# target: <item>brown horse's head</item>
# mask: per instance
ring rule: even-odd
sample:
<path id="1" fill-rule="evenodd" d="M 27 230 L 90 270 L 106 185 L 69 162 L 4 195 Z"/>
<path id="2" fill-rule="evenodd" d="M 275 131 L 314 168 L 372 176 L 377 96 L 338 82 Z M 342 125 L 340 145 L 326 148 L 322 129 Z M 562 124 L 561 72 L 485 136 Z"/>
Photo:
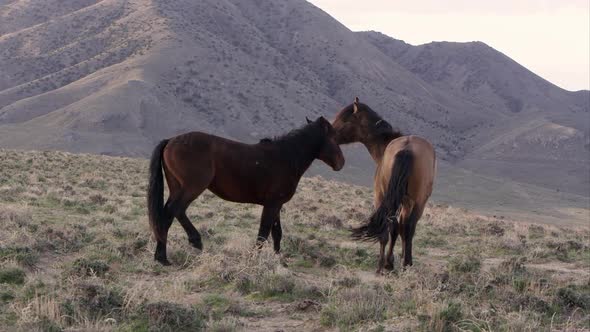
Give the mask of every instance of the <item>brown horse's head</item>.
<path id="1" fill-rule="evenodd" d="M 332 170 L 339 171 L 344 166 L 345 160 L 342 152 L 339 146 L 336 141 L 335 137 L 336 133 L 330 122 L 323 117 L 319 117 L 316 121 L 307 120 L 308 123 L 312 123 L 318 126 L 322 129 L 324 138 L 317 158 L 321 160 L 328 165 L 334 169 Z"/>
<path id="2" fill-rule="evenodd" d="M 367 142 L 373 139 L 385 136 L 402 136 L 399 132 L 394 131 L 391 125 L 368 106 L 360 102 L 357 96 L 353 103 L 341 110 L 337 115 L 332 125 L 336 133 L 336 142 L 339 144 L 347 144 L 355 142 Z"/>

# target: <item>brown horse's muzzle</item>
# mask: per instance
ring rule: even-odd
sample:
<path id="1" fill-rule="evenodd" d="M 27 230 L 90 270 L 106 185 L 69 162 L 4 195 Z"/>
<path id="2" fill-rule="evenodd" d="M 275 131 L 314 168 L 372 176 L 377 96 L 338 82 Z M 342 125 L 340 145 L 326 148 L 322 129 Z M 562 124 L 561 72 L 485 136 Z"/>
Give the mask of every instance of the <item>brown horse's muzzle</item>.
<path id="1" fill-rule="evenodd" d="M 345 163 L 345 160 L 342 153 L 341 152 L 338 156 L 336 161 L 334 165 L 333 164 L 333 169 L 334 171 L 338 171 L 342 169 Z"/>

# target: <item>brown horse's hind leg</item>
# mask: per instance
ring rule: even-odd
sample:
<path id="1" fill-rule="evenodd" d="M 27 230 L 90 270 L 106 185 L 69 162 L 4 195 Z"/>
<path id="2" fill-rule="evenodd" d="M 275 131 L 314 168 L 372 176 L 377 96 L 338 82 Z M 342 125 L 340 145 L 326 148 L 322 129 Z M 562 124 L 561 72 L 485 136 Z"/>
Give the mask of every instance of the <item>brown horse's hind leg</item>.
<path id="1" fill-rule="evenodd" d="M 154 259 L 162 264 L 167 266 L 172 264 L 168 260 L 166 251 L 167 239 L 168 231 L 172 223 L 174 218 L 174 214 L 172 212 L 174 209 L 173 205 L 177 204 L 178 200 L 171 196 L 166 203 L 164 208 L 165 214 L 165 220 L 163 224 L 164 227 L 163 232 L 163 241 L 157 241 L 156 250 L 155 249 Z"/>
<path id="2" fill-rule="evenodd" d="M 203 246 L 200 233 L 198 231 L 191 222 L 186 213 L 186 211 L 191 203 L 198 198 L 199 195 L 206 189 L 210 182 L 210 177 L 199 179 L 201 181 L 190 183 L 190 186 L 190 191 L 186 189 L 189 185 L 187 184 L 183 185 L 179 190 L 179 194 L 181 197 L 178 204 L 174 206 L 174 211 L 171 211 L 171 214 L 176 217 L 186 233 L 189 241 L 193 247 L 202 250 Z"/>
<path id="3" fill-rule="evenodd" d="M 393 270 L 394 268 L 394 248 L 398 235 L 399 227 L 398 223 L 397 218 L 394 217 L 392 221 L 389 225 L 390 234 L 390 238 L 389 247 L 386 260 L 385 269 L 389 270 Z"/>
<path id="4" fill-rule="evenodd" d="M 261 248 L 263 244 L 267 239 L 273 227 L 273 224 L 278 220 L 280 220 L 280 211 L 282 204 L 277 206 L 264 206 L 263 211 L 261 217 L 261 221 L 257 239 L 257 247 Z M 278 242 L 280 243 L 280 237 Z M 280 249 L 280 244 L 278 245 Z M 276 251 L 276 244 L 275 249 Z"/>
<path id="5" fill-rule="evenodd" d="M 156 249 L 154 256 L 155 260 L 164 265 L 171 265 L 167 258 L 166 248 L 168 231 L 172 223 L 175 216 L 175 209 L 179 202 L 180 195 L 180 184 L 176 178 L 175 178 L 165 162 L 161 165 L 164 169 L 164 173 L 169 189 L 169 196 L 164 208 L 165 221 L 163 224 L 164 230 L 163 241 L 157 241 Z"/>
<path id="6" fill-rule="evenodd" d="M 193 225 L 187 216 L 185 211 L 176 216 L 187 234 L 188 239 L 192 246 L 202 251 L 203 246 L 200 233 L 198 231 Z"/>
<path id="7" fill-rule="evenodd" d="M 170 195 L 165 205 L 166 218 L 164 239 L 166 239 L 168 231 L 175 216 L 179 221 L 189 238 L 189 242 L 198 249 L 202 249 L 201 237 L 199 233 L 194 227 L 186 215 L 186 210 L 192 201 L 198 197 L 206 188 L 211 180 L 212 174 L 209 175 L 202 179 L 202 185 L 191 185 L 192 190 L 189 192 L 185 189 L 186 185 L 180 183 L 178 175 L 164 163 L 163 165 L 165 172 L 166 180 L 168 184 Z M 155 254 L 155 259 L 164 265 L 171 265 L 167 259 L 166 248 L 166 241 L 162 242 L 158 241 Z M 203 172 L 204 175 L 212 172 Z"/>
<path id="8" fill-rule="evenodd" d="M 186 214 L 186 211 L 191 203 L 195 200 L 207 189 L 214 177 L 214 172 L 212 167 L 210 161 L 206 160 L 190 161 L 190 167 L 186 164 L 176 169 L 176 177 L 182 180 L 176 182 L 176 185 L 170 187 L 172 193 L 173 188 L 180 198 L 179 203 L 171 214 L 176 217 L 186 233 L 189 241 L 193 247 L 202 250 L 203 246 L 201 236 Z M 170 183 L 175 181 L 168 181 Z"/>

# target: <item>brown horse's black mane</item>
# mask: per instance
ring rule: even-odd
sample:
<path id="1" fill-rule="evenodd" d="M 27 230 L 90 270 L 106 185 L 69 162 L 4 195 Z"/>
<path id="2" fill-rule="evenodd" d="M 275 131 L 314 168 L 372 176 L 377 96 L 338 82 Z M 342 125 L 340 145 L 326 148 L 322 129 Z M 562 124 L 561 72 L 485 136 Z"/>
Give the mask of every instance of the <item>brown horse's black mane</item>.
<path id="1" fill-rule="evenodd" d="M 281 159 L 288 161 L 299 170 L 305 171 L 301 168 L 307 168 L 310 164 L 317 156 L 325 138 L 325 134 L 320 124 L 316 120 L 300 128 L 291 131 L 285 134 L 272 138 L 264 138 L 260 140 L 259 144 L 270 144 L 278 147 L 277 151 L 281 155 Z"/>

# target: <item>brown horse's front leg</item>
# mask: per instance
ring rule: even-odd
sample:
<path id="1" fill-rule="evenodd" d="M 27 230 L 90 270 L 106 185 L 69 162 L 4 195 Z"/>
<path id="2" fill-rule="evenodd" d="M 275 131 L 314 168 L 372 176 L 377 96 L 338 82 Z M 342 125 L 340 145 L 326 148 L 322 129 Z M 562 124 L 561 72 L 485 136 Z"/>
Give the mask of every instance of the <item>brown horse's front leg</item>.
<path id="1" fill-rule="evenodd" d="M 274 223 L 273 223 L 271 231 L 275 253 L 279 254 L 281 249 L 280 244 L 282 237 L 282 230 L 280 218 L 280 208 L 278 212 Z"/>
<path id="2" fill-rule="evenodd" d="M 278 220 L 281 206 L 264 206 L 263 211 L 261 217 L 261 221 L 257 239 L 257 248 L 261 248 L 263 244 L 267 239 L 271 231 L 276 220 Z"/>

